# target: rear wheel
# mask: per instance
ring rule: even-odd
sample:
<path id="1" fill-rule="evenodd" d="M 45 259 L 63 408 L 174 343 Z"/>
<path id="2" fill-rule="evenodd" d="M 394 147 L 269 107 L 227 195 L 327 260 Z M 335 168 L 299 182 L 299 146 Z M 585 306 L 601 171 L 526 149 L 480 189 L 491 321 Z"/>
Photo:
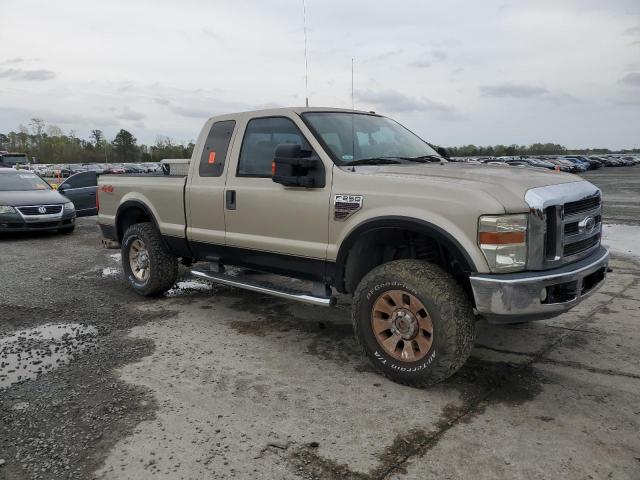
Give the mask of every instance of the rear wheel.
<path id="1" fill-rule="evenodd" d="M 160 235 L 151 223 L 138 223 L 128 228 L 123 237 L 121 255 L 123 269 L 131 287 L 138 293 L 144 296 L 152 296 L 162 294 L 168 290 L 175 284 L 178 274 L 178 259 L 164 250 Z"/>
<path id="2" fill-rule="evenodd" d="M 415 386 L 424 386 L 440 382 L 455 373 L 466 361 L 473 346 L 475 331 L 475 319 L 468 296 L 452 277 L 437 266 L 417 260 L 400 260 L 378 266 L 366 275 L 357 287 L 354 297 L 352 318 L 355 336 L 365 354 L 376 369 L 394 381 Z"/>

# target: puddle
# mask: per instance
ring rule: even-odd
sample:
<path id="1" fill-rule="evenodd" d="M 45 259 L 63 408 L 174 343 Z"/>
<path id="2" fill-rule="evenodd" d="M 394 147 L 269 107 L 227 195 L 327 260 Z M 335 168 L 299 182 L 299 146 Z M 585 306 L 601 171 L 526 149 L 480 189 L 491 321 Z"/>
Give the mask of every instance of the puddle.
<path id="1" fill-rule="evenodd" d="M 603 236 L 602 243 L 610 248 L 612 252 L 616 253 L 640 258 L 640 226 L 632 225 L 603 224 Z"/>
<path id="2" fill-rule="evenodd" d="M 0 338 L 0 389 L 6 388 L 16 383 L 37 378 L 40 374 L 51 371 L 70 362 L 76 354 L 94 345 L 94 339 L 97 334 L 96 327 L 77 324 L 48 324 L 35 328 L 22 330 Z"/>
<path id="3" fill-rule="evenodd" d="M 120 262 L 121 260 L 121 253 L 116 253 L 114 254 L 109 254 L 108 257 L 115 262 Z"/>
<path id="4" fill-rule="evenodd" d="M 207 282 L 199 280 L 186 280 L 178 282 L 169 290 L 164 294 L 167 297 L 177 297 L 189 294 L 195 292 L 208 292 L 213 290 L 213 285 Z"/>

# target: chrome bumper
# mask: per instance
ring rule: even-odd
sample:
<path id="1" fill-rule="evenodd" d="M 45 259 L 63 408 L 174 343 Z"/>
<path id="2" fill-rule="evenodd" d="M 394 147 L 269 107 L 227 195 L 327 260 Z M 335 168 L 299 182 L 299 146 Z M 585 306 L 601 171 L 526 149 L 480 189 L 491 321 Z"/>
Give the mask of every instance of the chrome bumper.
<path id="1" fill-rule="evenodd" d="M 506 274 L 475 274 L 470 277 L 477 312 L 493 323 L 513 323 L 554 317 L 572 308 L 601 286 L 606 276 L 610 251 L 601 246 L 590 256 L 580 261 L 552 270 Z"/>

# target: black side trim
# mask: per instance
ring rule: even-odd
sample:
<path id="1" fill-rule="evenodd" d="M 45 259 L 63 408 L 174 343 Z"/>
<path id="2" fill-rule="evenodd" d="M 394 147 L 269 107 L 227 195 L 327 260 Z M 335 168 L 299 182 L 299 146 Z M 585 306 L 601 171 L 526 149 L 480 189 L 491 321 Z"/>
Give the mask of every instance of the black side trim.
<path id="1" fill-rule="evenodd" d="M 189 243 L 185 238 L 166 235 L 162 235 L 162 239 L 170 253 L 178 257 L 187 258 L 189 259 L 193 257 L 193 253 L 191 251 L 189 247 Z"/>
<path id="2" fill-rule="evenodd" d="M 118 241 L 118 237 L 117 235 L 115 225 L 99 224 L 98 225 L 101 231 L 102 237 L 109 240 Z"/>
<path id="3" fill-rule="evenodd" d="M 283 254 L 199 242 L 190 242 L 191 249 L 198 260 L 217 260 L 224 264 L 237 266 L 291 277 L 306 280 L 316 281 L 326 283 L 331 283 L 332 278 L 327 276 L 327 272 L 333 272 L 336 266 L 332 263 L 322 260 Z"/>
<path id="4" fill-rule="evenodd" d="M 348 253 L 351 248 L 363 233 L 381 229 L 405 229 L 410 230 L 430 236 L 448 248 L 453 254 L 458 256 L 458 260 L 461 261 L 467 273 L 471 273 L 477 271 L 476 267 L 469 255 L 455 238 L 450 234 L 441 228 L 429 222 L 410 217 L 394 216 L 385 216 L 364 222 L 353 229 L 342 243 L 339 250 L 336 262 L 335 281 L 336 287 L 340 292 L 344 287 L 344 270 Z"/>

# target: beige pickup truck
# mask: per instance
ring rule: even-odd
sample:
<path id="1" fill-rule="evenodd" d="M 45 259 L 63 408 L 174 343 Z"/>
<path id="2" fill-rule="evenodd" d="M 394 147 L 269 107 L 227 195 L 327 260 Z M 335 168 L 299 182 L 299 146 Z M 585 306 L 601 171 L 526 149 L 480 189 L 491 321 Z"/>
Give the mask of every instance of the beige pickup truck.
<path id="1" fill-rule="evenodd" d="M 176 282 L 179 262 L 193 267 L 192 273 L 203 279 L 322 306 L 335 305 L 334 291 L 352 295 L 352 321 L 356 339 L 374 366 L 393 380 L 410 385 L 427 385 L 450 377 L 468 358 L 474 342 L 476 320 L 482 316 L 492 322 L 512 323 L 552 317 L 569 310 L 602 284 L 607 270 L 608 250 L 601 246 L 601 192 L 578 176 L 529 168 L 496 167 L 447 162 L 445 149 L 436 149 L 393 120 L 371 112 L 323 108 L 286 108 L 221 115 L 208 120 L 201 131 L 190 162 L 166 162 L 167 174 L 156 176 L 104 175 L 99 180 L 99 224 L 106 241 L 121 246 L 123 270 L 131 287 L 145 297 L 161 294 Z M 253 280 L 225 272 L 225 264 L 310 281 L 306 291 Z"/>

